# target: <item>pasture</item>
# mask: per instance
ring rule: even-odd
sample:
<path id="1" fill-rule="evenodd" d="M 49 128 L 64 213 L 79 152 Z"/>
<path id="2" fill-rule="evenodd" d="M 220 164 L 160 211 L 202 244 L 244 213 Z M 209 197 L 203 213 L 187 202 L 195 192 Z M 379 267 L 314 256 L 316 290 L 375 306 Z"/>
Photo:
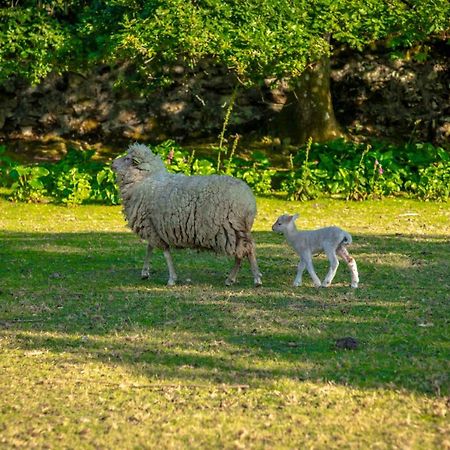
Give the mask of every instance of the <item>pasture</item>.
<path id="1" fill-rule="evenodd" d="M 162 252 L 155 252 L 150 280 L 139 279 L 146 246 L 127 229 L 119 207 L 89 205 L 70 208 L 51 205 L 19 204 L 0 201 L 0 448 L 131 448 L 321 449 L 340 448 L 363 449 L 450 449 L 449 404 L 449 259 L 450 215 L 448 205 L 397 199 L 353 203 L 335 200 L 321 200 L 302 203 L 260 198 L 254 234 L 264 285 L 255 290 L 248 263 L 243 265 L 236 286 L 226 287 L 223 282 L 233 262 L 225 257 L 188 250 L 173 252 L 180 284 L 167 289 L 167 271 Z M 342 262 L 331 288 L 315 290 L 306 272 L 303 287 L 292 288 L 298 258 L 280 236 L 270 231 L 273 221 L 283 212 L 300 212 L 297 227 L 312 228 L 334 224 L 349 230 L 355 242 L 349 249 L 358 263 L 361 283 L 358 290 L 349 289 L 349 272 Z M 322 255 L 314 259 L 317 274 L 323 279 L 329 263 Z M 344 348 L 338 344 L 345 337 L 353 337 L 357 348 Z"/>

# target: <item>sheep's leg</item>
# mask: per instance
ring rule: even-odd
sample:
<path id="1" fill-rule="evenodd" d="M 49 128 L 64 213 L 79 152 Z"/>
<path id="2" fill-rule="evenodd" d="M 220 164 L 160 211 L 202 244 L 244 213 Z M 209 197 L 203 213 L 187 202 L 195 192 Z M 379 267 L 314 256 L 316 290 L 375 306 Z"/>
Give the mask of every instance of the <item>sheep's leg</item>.
<path id="1" fill-rule="evenodd" d="M 242 260 L 242 258 L 238 258 L 236 255 L 235 260 L 235 264 L 227 278 L 225 282 L 226 286 L 230 286 L 236 282 L 237 273 L 238 273 L 241 266 Z"/>
<path id="2" fill-rule="evenodd" d="M 168 249 L 164 249 L 164 257 L 165 257 L 169 272 L 169 277 L 167 285 L 170 286 L 174 286 L 176 282 L 177 278 L 177 277 L 169 247 Z"/>
<path id="3" fill-rule="evenodd" d="M 141 273 L 141 278 L 144 279 L 148 279 L 150 275 L 150 259 L 153 249 L 153 247 L 148 242 L 146 254 L 145 256 L 144 263 Z"/>
<path id="4" fill-rule="evenodd" d="M 302 276 L 306 266 L 305 262 L 301 259 L 297 267 L 297 272 L 293 285 L 295 287 L 301 286 L 302 282 Z"/>
<path id="5" fill-rule="evenodd" d="M 339 264 L 339 262 L 334 249 L 326 249 L 325 251 L 329 261 L 330 265 L 329 270 L 322 284 L 322 287 L 326 287 L 330 286 L 331 283 L 334 278 L 338 268 Z"/>
<path id="6" fill-rule="evenodd" d="M 353 257 L 352 257 L 344 246 L 339 246 L 336 252 L 347 264 L 349 268 L 351 275 L 351 286 L 352 288 L 356 288 L 358 287 L 359 279 L 358 271 L 356 262 Z"/>
<path id="7" fill-rule="evenodd" d="M 301 255 L 301 259 L 304 261 L 307 270 L 312 279 L 313 283 L 315 287 L 319 287 L 322 285 L 321 284 L 320 280 L 315 272 L 312 261 L 312 256 L 310 253 L 306 253 Z"/>
<path id="8" fill-rule="evenodd" d="M 254 250 L 252 250 L 248 255 L 248 259 L 250 264 L 252 273 L 254 278 L 254 287 L 258 287 L 262 286 L 262 281 L 261 279 L 262 275 L 259 270 Z"/>

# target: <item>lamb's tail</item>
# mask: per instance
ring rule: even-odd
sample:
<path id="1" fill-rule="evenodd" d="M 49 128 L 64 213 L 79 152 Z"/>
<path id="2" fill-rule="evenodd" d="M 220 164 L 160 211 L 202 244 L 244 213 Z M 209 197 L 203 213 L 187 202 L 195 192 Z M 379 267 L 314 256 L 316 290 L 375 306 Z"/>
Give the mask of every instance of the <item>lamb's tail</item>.
<path id="1" fill-rule="evenodd" d="M 343 240 L 341 241 L 341 245 L 347 245 L 352 243 L 352 237 L 348 232 L 344 231 L 343 232 Z"/>

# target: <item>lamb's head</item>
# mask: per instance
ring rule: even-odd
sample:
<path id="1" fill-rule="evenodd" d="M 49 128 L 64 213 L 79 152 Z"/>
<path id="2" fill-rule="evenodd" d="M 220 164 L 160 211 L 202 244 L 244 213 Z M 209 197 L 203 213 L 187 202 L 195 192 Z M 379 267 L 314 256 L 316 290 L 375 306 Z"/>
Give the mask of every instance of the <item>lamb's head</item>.
<path id="1" fill-rule="evenodd" d="M 272 226 L 272 230 L 279 233 L 283 233 L 288 232 L 292 230 L 295 230 L 295 221 L 298 217 L 300 215 L 296 214 L 292 215 L 285 214 L 280 216 Z"/>
<path id="2" fill-rule="evenodd" d="M 123 181 L 128 182 L 145 178 L 154 174 L 166 171 L 166 169 L 161 159 L 158 155 L 153 154 L 149 148 L 142 144 L 132 144 L 128 149 L 127 154 L 114 160 L 112 165 L 112 169 L 116 174 L 119 184 Z"/>

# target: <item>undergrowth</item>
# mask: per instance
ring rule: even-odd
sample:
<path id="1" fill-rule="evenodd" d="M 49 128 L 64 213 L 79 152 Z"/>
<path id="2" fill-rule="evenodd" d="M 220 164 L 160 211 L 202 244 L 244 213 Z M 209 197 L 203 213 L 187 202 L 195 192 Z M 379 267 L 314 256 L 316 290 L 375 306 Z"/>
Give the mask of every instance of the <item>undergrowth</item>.
<path id="1" fill-rule="evenodd" d="M 324 144 L 309 142 L 291 155 L 288 170 L 273 167 L 265 154 L 255 150 L 247 159 L 236 155 L 237 136 L 228 149 L 223 147 L 211 149 L 211 157 L 197 157 L 194 149 L 190 152 L 171 140 L 152 147 L 152 151 L 159 154 L 171 172 L 195 175 L 226 174 L 242 179 L 258 194 L 269 195 L 274 194 L 283 195 L 289 200 L 309 200 L 322 197 L 344 198 L 357 201 L 402 195 L 423 200 L 447 201 L 450 194 L 450 155 L 442 148 L 423 143 L 407 144 L 400 147 L 380 143 L 362 144 L 338 140 Z M 10 200 L 30 202 L 50 201 L 70 205 L 74 205 L 93 202 L 112 205 L 120 203 L 114 175 L 109 164 L 93 160 L 94 150 L 83 151 L 70 149 L 65 157 L 58 162 L 35 165 L 21 165 L 5 155 L 5 148 L 0 146 L 0 185 L 11 189 Z"/>

